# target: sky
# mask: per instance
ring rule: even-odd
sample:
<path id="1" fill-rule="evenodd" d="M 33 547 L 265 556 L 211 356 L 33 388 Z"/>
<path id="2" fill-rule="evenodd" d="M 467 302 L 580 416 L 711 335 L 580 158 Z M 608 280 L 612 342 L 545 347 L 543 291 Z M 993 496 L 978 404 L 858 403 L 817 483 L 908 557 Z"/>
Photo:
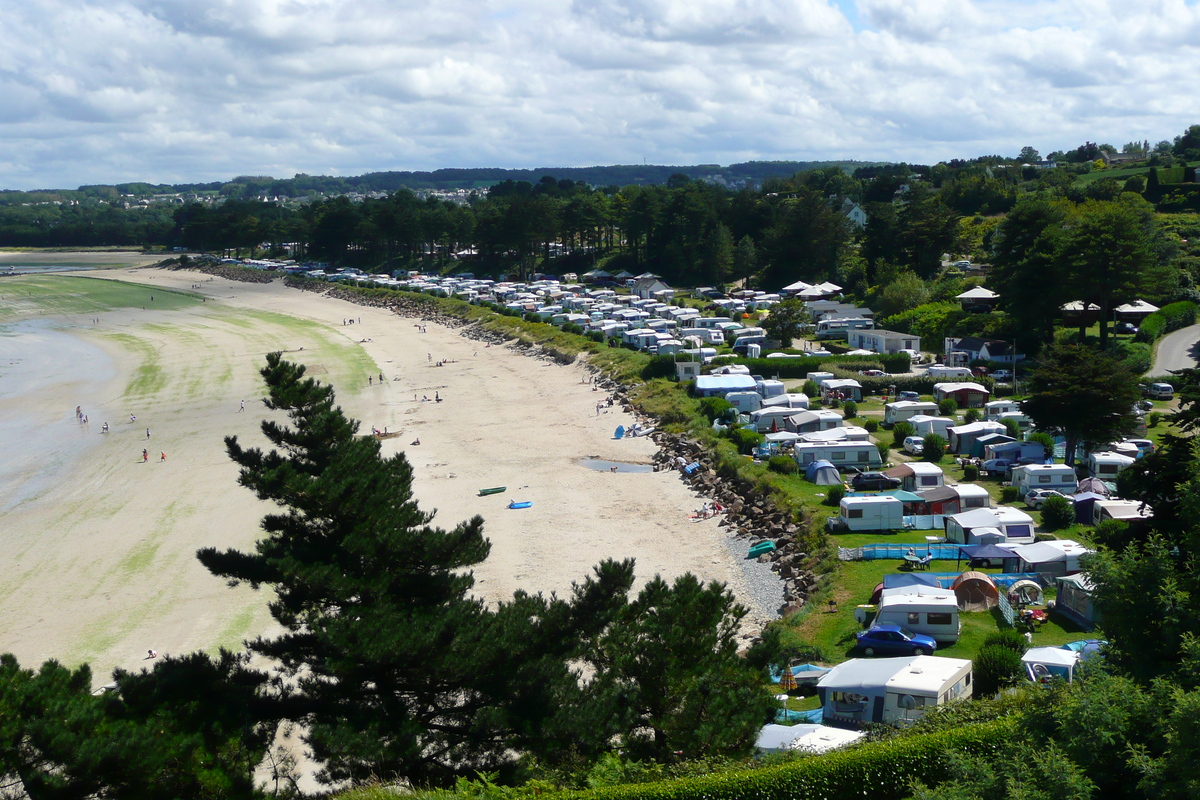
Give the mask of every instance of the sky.
<path id="1" fill-rule="evenodd" d="M 1013 156 L 1026 144 L 1046 153 L 1083 144 L 1172 139 L 1200 119 L 1200 0 L 395 0 L 23 0 L 0 5 L 0 188 L 35 189 L 142 180 L 157 183 L 227 180 L 239 175 L 354 175 L 375 171 L 491 166 L 524 168 L 646 163 L 679 165 L 757 160 L 870 160 L 924 163 L 989 154 Z"/>

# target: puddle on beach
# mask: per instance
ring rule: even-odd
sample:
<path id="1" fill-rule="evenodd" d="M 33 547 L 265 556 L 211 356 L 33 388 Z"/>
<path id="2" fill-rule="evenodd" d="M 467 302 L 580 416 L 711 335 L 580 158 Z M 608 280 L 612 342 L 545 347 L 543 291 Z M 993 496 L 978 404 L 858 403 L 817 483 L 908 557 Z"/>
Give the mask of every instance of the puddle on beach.
<path id="1" fill-rule="evenodd" d="M 653 472 L 653 466 L 646 464 L 638 464 L 597 459 L 587 458 L 578 461 L 581 465 L 593 470 L 607 472 L 612 472 L 614 467 L 616 472 L 623 473 L 644 473 Z"/>

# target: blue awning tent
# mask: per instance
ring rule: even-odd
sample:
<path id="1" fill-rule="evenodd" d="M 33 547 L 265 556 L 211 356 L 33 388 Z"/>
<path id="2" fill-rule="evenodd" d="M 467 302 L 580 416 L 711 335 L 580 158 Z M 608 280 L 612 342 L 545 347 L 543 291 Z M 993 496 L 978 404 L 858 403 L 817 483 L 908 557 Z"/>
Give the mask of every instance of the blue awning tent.
<path id="1" fill-rule="evenodd" d="M 939 579 L 928 573 L 890 573 L 884 575 L 883 588 L 888 589 L 913 585 L 922 585 L 934 587 L 940 587 Z"/>
<path id="2" fill-rule="evenodd" d="M 1075 494 L 1071 499 L 1075 515 L 1075 522 L 1090 525 L 1092 524 L 1094 507 L 1096 501 L 1109 499 L 1107 495 L 1089 491 Z"/>
<path id="3" fill-rule="evenodd" d="M 817 460 L 807 465 L 805 472 L 805 479 L 808 481 L 817 485 L 841 485 L 843 481 L 835 466 L 831 462 L 824 460 Z"/>
<path id="4" fill-rule="evenodd" d="M 959 560 L 966 559 L 970 561 L 978 561 L 982 560 L 997 561 L 1013 557 L 1012 550 L 992 544 L 982 544 L 980 545 L 966 545 L 958 547 L 959 555 Z"/>

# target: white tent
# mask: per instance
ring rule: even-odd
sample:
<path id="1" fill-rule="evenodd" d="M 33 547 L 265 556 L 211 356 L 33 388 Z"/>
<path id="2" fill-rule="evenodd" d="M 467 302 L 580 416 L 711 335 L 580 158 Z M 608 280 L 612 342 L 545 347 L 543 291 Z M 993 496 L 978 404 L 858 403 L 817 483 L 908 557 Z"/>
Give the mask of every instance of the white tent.
<path id="1" fill-rule="evenodd" d="M 1059 647 L 1035 647 L 1026 651 L 1022 658 L 1029 679 L 1035 681 L 1056 677 L 1063 677 L 1070 683 L 1073 679 L 1074 668 L 1080 659 L 1080 653 Z"/>

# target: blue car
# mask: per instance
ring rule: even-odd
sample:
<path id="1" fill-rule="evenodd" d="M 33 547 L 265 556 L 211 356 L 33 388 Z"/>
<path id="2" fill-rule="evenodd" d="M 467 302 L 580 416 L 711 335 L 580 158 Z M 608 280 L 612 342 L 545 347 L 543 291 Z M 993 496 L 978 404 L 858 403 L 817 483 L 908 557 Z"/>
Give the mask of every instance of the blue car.
<path id="1" fill-rule="evenodd" d="M 856 634 L 857 644 L 865 656 L 882 655 L 931 655 L 937 647 L 936 641 L 929 636 L 915 633 L 896 624 L 883 623 Z"/>

